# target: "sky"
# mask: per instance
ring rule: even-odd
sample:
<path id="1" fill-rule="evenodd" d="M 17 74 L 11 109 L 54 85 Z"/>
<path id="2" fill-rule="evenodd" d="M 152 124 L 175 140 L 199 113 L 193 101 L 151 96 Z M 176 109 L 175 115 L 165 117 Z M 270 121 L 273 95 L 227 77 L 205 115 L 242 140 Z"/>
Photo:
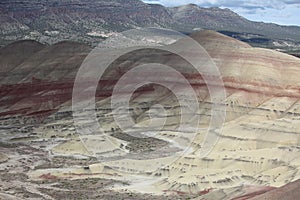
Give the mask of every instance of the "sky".
<path id="1" fill-rule="evenodd" d="M 177 6 L 186 4 L 191 3 L 196 4 L 202 7 L 215 7 L 228 8 L 242 16 L 248 19 L 253 21 L 264 22 L 270 22 L 282 25 L 295 25 L 300 26 L 300 0 L 143 0 L 144 2 L 149 3 L 156 3 L 161 4 L 165 6 Z"/>

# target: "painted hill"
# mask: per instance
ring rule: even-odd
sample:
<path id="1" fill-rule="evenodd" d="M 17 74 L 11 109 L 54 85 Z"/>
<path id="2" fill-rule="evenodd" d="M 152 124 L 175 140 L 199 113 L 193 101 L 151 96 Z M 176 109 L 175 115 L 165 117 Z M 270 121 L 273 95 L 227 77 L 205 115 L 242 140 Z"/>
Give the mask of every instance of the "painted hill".
<path id="1" fill-rule="evenodd" d="M 299 120 L 300 112 L 299 93 L 300 59 L 277 51 L 252 47 L 245 43 L 213 31 L 199 31 L 190 36 L 205 48 L 221 72 L 226 92 L 226 120 L 218 142 L 207 157 L 201 158 L 200 154 L 203 140 L 210 120 L 212 103 L 202 77 L 196 74 L 189 64 L 178 57 L 167 52 L 157 52 L 150 49 L 131 53 L 116 60 L 105 74 L 105 80 L 100 80 L 96 95 L 96 113 L 113 145 L 106 140 L 91 134 L 82 136 L 85 146 L 80 140 L 75 128 L 71 105 L 72 92 L 75 76 L 80 65 L 91 49 L 89 46 L 73 42 L 61 42 L 47 47 L 33 41 L 17 42 L 1 49 L 1 55 L 12 55 L 11 59 L 6 60 L 1 80 L 0 119 L 3 148 L 2 152 L 12 159 L 15 154 L 25 154 L 31 158 L 28 162 L 41 159 L 23 172 L 29 177 L 27 181 L 34 185 L 31 181 L 68 180 L 87 180 L 87 178 L 102 178 L 117 181 L 116 185 L 110 187 L 111 191 L 154 193 L 160 195 L 180 194 L 203 198 L 207 195 L 225 195 L 238 197 L 257 191 L 264 195 L 273 195 L 273 187 L 281 187 L 300 178 L 300 173 L 300 129 Z M 136 91 L 131 101 L 132 114 L 138 126 L 131 130 L 133 134 L 145 128 L 149 122 L 149 111 L 151 107 L 154 112 L 154 124 L 159 123 L 162 117 L 158 107 L 152 106 L 160 104 L 167 108 L 166 116 L 167 120 L 164 128 L 155 135 L 144 139 L 134 137 L 121 131 L 115 124 L 110 107 L 110 97 L 113 87 L 123 74 L 134 66 L 151 61 L 169 65 L 181 72 L 189 81 L 197 92 L 200 104 L 199 114 L 202 118 L 194 140 L 189 140 L 185 131 L 177 132 L 176 125 L 180 119 L 180 106 L 175 96 L 168 90 L 156 85 L 149 86 Z M 9 159 L 3 167 L 8 170 L 20 170 L 24 163 Z M 170 163 L 170 158 L 191 143 L 191 151 Z M 9 145 L 26 145 L 22 149 L 14 154 L 9 149 Z M 14 46 L 26 50 L 26 57 L 14 57 L 21 50 L 14 50 Z M 179 50 L 185 42 L 181 40 L 170 45 Z M 79 116 L 83 125 L 89 127 L 92 123 L 85 120 L 84 116 Z M 59 195 L 52 187 L 45 194 Z M 178 80 L 172 76 L 167 79 L 175 84 Z M 246 186 L 242 193 L 237 191 L 241 185 Z M 158 169 L 156 163 L 167 164 Z M 44 157 L 54 160 L 51 164 Z M 9 178 L 6 185 L 13 184 Z M 76 160 L 61 159 L 61 156 Z M 38 166 L 43 162 L 47 167 Z M 120 180 L 127 182 L 121 185 Z M 88 71 L 86 75 L 94 74 Z"/>

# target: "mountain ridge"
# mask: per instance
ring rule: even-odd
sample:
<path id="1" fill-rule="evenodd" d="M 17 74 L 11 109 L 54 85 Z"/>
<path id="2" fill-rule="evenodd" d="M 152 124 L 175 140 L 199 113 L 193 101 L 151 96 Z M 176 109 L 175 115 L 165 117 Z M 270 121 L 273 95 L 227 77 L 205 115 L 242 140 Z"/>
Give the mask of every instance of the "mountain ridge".
<path id="1" fill-rule="evenodd" d="M 199 29 L 210 29 L 218 31 L 226 31 L 231 37 L 233 33 L 239 35 L 235 38 L 251 43 L 259 45 L 260 40 L 267 41 L 264 46 L 268 45 L 276 49 L 277 47 L 274 42 L 287 46 L 284 42 L 288 41 L 295 46 L 300 46 L 300 27 L 294 26 L 281 26 L 276 24 L 259 22 L 252 22 L 228 9 L 223 9 L 215 7 L 209 8 L 203 8 L 193 4 L 176 7 L 167 7 L 157 4 L 147 4 L 139 0 L 133 0 L 127 1 L 119 0 L 115 1 L 105 0 L 95 1 L 91 0 L 73 1 L 75 0 L 60 1 L 62 0 L 22 1 L 13 0 L 11 1 L 5 0 L 0 2 L 0 15 L 1 29 L 0 34 L 2 39 L 0 45 L 2 46 L 17 40 L 28 39 L 32 39 L 44 43 L 52 44 L 64 40 L 70 40 L 84 42 L 94 46 L 104 39 L 115 33 L 134 28 L 143 27 L 160 27 L 173 29 L 187 34 Z M 255 38 L 249 41 L 248 37 Z"/>

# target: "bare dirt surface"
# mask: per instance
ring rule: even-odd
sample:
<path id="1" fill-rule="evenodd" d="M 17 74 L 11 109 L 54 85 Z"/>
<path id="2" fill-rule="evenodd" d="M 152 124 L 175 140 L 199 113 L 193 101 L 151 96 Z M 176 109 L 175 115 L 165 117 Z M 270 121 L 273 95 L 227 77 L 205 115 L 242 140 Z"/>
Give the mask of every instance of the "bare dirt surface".
<path id="1" fill-rule="evenodd" d="M 0 197 L 6 199 L 192 199 L 241 199 L 270 194 L 278 188 L 298 180 L 300 176 L 300 107 L 299 94 L 300 60 L 296 57 L 270 50 L 255 48 L 229 37 L 210 31 L 203 31 L 192 35 L 209 53 L 220 69 L 224 83 L 224 89 L 227 95 L 221 106 L 226 108 L 226 119 L 221 132 L 214 132 L 220 138 L 207 157 L 201 157 L 201 151 L 211 117 L 212 103 L 203 77 L 193 71 L 187 63 L 165 52 L 159 53 L 147 50 L 126 55 L 113 63 L 112 68 L 106 72 L 96 93 L 96 119 L 101 122 L 104 134 L 84 133 L 77 130 L 73 120 L 79 119 L 79 126 L 91 128 L 94 122 L 89 120 L 83 111 L 79 116 L 73 116 L 72 105 L 72 91 L 77 70 L 91 47 L 77 43 L 65 42 L 45 47 L 33 45 L 26 46 L 30 58 L 16 62 L 7 62 L 0 81 Z M 201 119 L 199 126 L 193 129 L 196 137 L 191 137 L 191 126 L 177 131 L 177 126 L 180 121 L 181 108 L 176 98 L 169 90 L 155 85 L 137 90 L 130 103 L 131 114 L 137 125 L 121 132 L 114 121 L 110 101 L 113 87 L 124 72 L 134 66 L 141 64 L 146 61 L 151 62 L 159 61 L 165 64 L 171 64 L 186 77 L 196 91 L 200 106 L 197 112 Z M 145 130 L 150 121 L 155 127 L 162 121 L 162 117 L 167 118 L 164 127 L 154 134 Z M 164 114 L 152 105 L 161 104 L 166 109 Z M 146 138 L 133 137 L 136 133 L 143 134 Z M 154 112 L 153 118 L 149 120 L 150 107 Z M 289 195 L 296 194 L 294 186 Z M 169 82 L 178 82 L 171 76 Z M 184 95 L 185 100 L 190 100 L 188 95 Z M 284 189 L 274 195 L 278 197 Z M 188 114 L 188 107 L 182 109 Z M 173 45 L 181 45 L 180 41 Z M 86 75 L 94 73 L 89 71 Z"/>
<path id="2" fill-rule="evenodd" d="M 70 157 L 50 157 L 46 152 L 38 150 L 23 144 L 9 144 L 1 143 L 1 152 L 6 152 L 9 157 L 9 159 L 2 160 L 0 175 L 0 199 L 77 199 L 158 199 L 174 199 L 174 196 L 161 196 L 149 194 L 138 194 L 125 190 L 121 191 L 116 191 L 113 189 L 115 185 L 128 185 L 127 182 L 110 179 L 96 178 L 92 178 L 74 179 L 74 177 L 84 175 L 84 173 L 80 174 L 70 174 L 70 177 L 62 178 L 47 173 L 40 176 L 38 180 L 32 180 L 26 175 L 31 169 L 38 170 L 57 169 L 70 166 L 80 165 L 82 169 L 96 162 L 92 159 L 78 159 Z M 180 196 L 176 196 L 177 199 L 185 199 L 191 196 L 187 194 Z"/>

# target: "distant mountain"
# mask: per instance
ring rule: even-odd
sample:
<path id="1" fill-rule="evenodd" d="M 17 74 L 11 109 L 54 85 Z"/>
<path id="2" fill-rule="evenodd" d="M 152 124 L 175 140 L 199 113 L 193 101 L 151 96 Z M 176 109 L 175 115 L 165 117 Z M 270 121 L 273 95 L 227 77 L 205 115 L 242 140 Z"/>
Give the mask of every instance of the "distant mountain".
<path id="1" fill-rule="evenodd" d="M 221 31 L 229 31 L 243 33 L 250 33 L 254 34 L 263 35 L 269 38 L 274 39 L 280 39 L 293 40 L 300 41 L 300 27 L 292 26 L 282 26 L 272 23 L 254 22 L 240 16 L 229 9 L 223 9 L 215 7 L 213 8 L 202 8 L 194 4 L 188 4 L 188 5 L 171 8 L 168 9 L 171 11 L 173 17 L 177 22 L 188 25 L 192 28 L 200 28 L 216 30 Z"/>
<path id="2" fill-rule="evenodd" d="M 2 0 L 0 3 L 0 32 L 1 38 L 0 45 L 2 46 L 13 41 L 24 39 L 32 39 L 44 43 L 53 43 L 64 40 L 80 41 L 93 45 L 117 32 L 139 27 L 161 27 L 174 29 L 185 33 L 189 33 L 195 30 L 202 29 L 210 29 L 218 31 L 257 46 L 261 45 L 273 48 L 296 47 L 300 47 L 300 27 L 292 26 L 280 26 L 272 23 L 252 22 L 240 16 L 229 9 L 211 8 L 202 8 L 193 4 L 178 7 L 168 8 L 154 4 L 146 4 L 139 0 L 54 0 Z"/>
<path id="3" fill-rule="evenodd" d="M 296 48 L 299 49 L 300 47 L 300 27 L 294 26 L 282 26 L 272 23 L 254 22 L 240 16 L 229 9 L 223 9 L 215 7 L 211 8 L 202 8 L 194 4 L 190 4 L 172 8 L 169 8 L 174 20 L 183 25 L 184 23 L 183 30 L 187 30 L 191 31 L 199 29 L 207 29 L 216 30 L 222 33 L 248 43 L 254 46 L 258 46 L 281 49 L 289 48 L 290 49 Z"/>
<path id="4" fill-rule="evenodd" d="M 167 9 L 159 5 L 149 5 L 137 0 L 83 0 L 79 1 L 73 0 L 25 0 L 21 1 L 17 0 L 2 0 L 0 3 L 0 32 L 2 40 L 2 44 L 12 41 L 23 39 L 32 39 L 37 40 L 43 43 L 51 43 L 63 40 L 70 40 L 81 41 L 89 43 L 98 42 L 102 38 L 106 38 L 112 32 L 118 32 L 138 27 L 172 27 L 175 22 Z"/>

